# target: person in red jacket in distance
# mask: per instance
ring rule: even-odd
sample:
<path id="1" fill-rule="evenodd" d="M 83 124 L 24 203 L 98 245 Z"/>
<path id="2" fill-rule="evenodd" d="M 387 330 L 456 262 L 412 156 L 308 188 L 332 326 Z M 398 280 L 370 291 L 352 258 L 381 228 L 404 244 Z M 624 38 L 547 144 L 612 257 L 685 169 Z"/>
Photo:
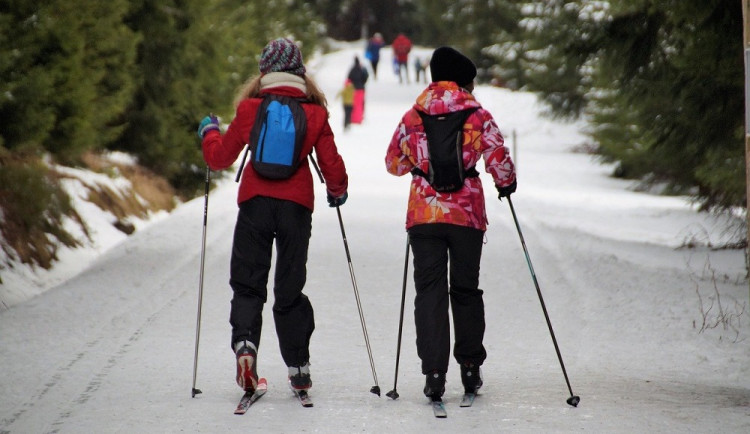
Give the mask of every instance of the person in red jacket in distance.
<path id="1" fill-rule="evenodd" d="M 270 93 L 302 99 L 307 126 L 302 148 L 299 168 L 290 178 L 280 180 L 264 178 L 249 163 L 244 167 L 238 193 L 239 210 L 235 228 L 230 266 L 230 285 L 233 291 L 230 314 L 230 323 L 232 328 L 231 345 L 237 360 L 237 384 L 246 391 L 253 392 L 258 385 L 257 358 L 262 326 L 262 310 L 267 298 L 267 286 L 274 240 L 277 252 L 273 289 L 274 297 L 273 314 L 282 357 L 288 368 L 290 383 L 294 390 L 308 390 L 312 384 L 309 367 L 309 342 L 315 326 L 312 304 L 303 292 L 306 280 L 306 266 L 314 201 L 313 177 L 306 157 L 314 150 L 327 188 L 328 203 L 332 207 L 343 205 L 347 198 L 348 178 L 344 162 L 337 149 L 329 122 L 326 98 L 306 71 L 299 48 L 290 39 L 280 38 L 269 42 L 262 51 L 259 66 L 260 74 L 249 79 L 235 98 L 236 114 L 223 135 L 215 116 L 205 116 L 199 127 L 204 159 L 212 171 L 226 169 L 234 163 L 246 145 L 264 95 Z"/>
<path id="2" fill-rule="evenodd" d="M 403 83 L 405 77 L 406 84 L 410 83 L 408 71 L 408 62 L 409 54 L 412 48 L 412 42 L 407 36 L 402 33 L 399 33 L 392 43 L 392 47 L 393 51 L 396 71 L 399 79 L 399 83 Z M 402 75 L 402 70 L 403 72 L 403 78 Z"/>

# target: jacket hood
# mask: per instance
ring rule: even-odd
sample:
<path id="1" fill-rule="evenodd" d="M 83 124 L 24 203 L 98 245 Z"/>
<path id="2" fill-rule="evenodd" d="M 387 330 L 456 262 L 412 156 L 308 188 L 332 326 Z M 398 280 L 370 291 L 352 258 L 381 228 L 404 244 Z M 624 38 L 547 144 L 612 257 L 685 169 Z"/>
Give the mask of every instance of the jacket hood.
<path id="1" fill-rule="evenodd" d="M 472 94 L 460 87 L 454 82 L 441 81 L 431 83 L 418 97 L 413 107 L 417 110 L 432 115 L 464 110 L 470 108 L 477 107 L 481 107 Z"/>

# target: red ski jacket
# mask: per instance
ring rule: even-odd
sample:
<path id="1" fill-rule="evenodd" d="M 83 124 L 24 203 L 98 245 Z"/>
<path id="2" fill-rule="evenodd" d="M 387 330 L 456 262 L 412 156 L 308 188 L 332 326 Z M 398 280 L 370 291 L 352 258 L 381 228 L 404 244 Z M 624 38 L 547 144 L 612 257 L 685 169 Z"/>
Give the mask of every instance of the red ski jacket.
<path id="1" fill-rule="evenodd" d="M 302 103 L 307 119 L 307 130 L 301 155 L 306 156 L 314 150 L 317 161 L 326 182 L 326 190 L 335 197 L 341 197 L 348 189 L 348 178 L 343 160 L 338 152 L 328 120 L 328 114 L 325 108 L 311 103 Z M 209 131 L 203 139 L 202 146 L 204 159 L 212 170 L 220 170 L 228 168 L 234 163 L 247 144 L 262 98 L 249 98 L 242 101 L 237 108 L 235 117 L 230 124 L 225 134 L 215 131 Z M 314 210 L 314 189 L 313 178 L 308 159 L 304 159 L 296 173 L 288 179 L 278 180 L 263 178 L 255 172 L 249 160 L 243 170 L 238 193 L 238 204 L 257 196 L 263 196 L 293 201 Z M 281 86 L 264 89 L 261 94 L 268 92 L 298 98 L 305 98 L 304 92 L 294 87 Z"/>
<path id="2" fill-rule="evenodd" d="M 397 61 L 402 64 L 406 64 L 408 60 L 408 55 L 411 50 L 412 46 L 411 40 L 403 34 L 399 34 L 392 44 L 392 48 L 396 57 Z"/>

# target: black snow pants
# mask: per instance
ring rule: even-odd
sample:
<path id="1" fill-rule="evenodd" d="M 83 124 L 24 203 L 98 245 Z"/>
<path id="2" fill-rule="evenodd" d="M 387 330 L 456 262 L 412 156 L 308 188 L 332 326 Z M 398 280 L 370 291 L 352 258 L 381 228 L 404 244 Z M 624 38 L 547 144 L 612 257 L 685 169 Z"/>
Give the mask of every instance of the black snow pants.
<path id="1" fill-rule="evenodd" d="M 487 356 L 483 343 L 485 325 L 483 291 L 478 288 L 480 263 L 484 234 L 481 230 L 456 225 L 439 223 L 417 225 L 409 228 L 408 233 L 413 256 L 414 276 L 416 291 L 414 316 L 415 316 L 418 355 L 421 360 L 423 375 L 433 371 L 447 372 L 450 354 L 450 336 L 449 303 L 453 317 L 455 341 L 453 353 L 458 364 L 469 362 L 480 366 Z M 448 263 L 450 263 L 450 272 L 448 281 Z"/>
<path id="2" fill-rule="evenodd" d="M 273 315 L 282 357 L 287 366 L 302 366 L 309 361 L 309 342 L 315 326 L 312 306 L 307 296 L 302 293 L 306 280 L 306 266 L 312 219 L 312 210 L 291 201 L 257 196 L 240 204 L 234 235 L 230 269 L 230 285 L 234 293 L 231 303 L 230 322 L 232 329 L 232 344 L 239 340 L 247 339 L 259 348 L 262 326 L 262 310 L 267 298 L 267 286 L 274 240 L 277 254 L 273 288 L 274 296 Z"/>

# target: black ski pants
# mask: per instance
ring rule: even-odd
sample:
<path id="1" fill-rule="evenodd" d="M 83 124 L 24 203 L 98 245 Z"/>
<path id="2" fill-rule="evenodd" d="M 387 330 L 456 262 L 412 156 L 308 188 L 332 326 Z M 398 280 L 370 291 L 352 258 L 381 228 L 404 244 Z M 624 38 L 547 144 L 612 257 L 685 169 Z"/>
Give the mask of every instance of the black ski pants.
<path id="1" fill-rule="evenodd" d="M 408 233 L 413 256 L 414 276 L 416 291 L 414 316 L 415 316 L 418 355 L 421 360 L 423 375 L 433 371 L 447 372 L 450 354 L 450 337 L 449 304 L 453 317 L 455 341 L 453 351 L 454 357 L 459 364 L 470 362 L 480 366 L 487 356 L 483 343 L 485 325 L 483 291 L 478 288 L 480 263 L 484 234 L 481 230 L 457 225 L 437 223 L 417 225 L 409 228 Z M 448 268 L 450 262 L 450 275 Z"/>
<path id="2" fill-rule="evenodd" d="M 309 342 L 315 326 L 312 306 L 307 296 L 302 293 L 306 280 L 306 266 L 312 219 L 312 210 L 291 201 L 257 196 L 240 204 L 234 235 L 230 268 L 230 285 L 234 293 L 231 303 L 230 322 L 232 329 L 232 344 L 239 340 L 247 339 L 259 347 L 262 328 L 262 310 L 267 298 L 267 286 L 272 257 L 273 244 L 275 240 L 277 254 L 273 288 L 274 296 L 273 315 L 282 357 L 287 366 L 302 366 L 309 361 Z"/>

